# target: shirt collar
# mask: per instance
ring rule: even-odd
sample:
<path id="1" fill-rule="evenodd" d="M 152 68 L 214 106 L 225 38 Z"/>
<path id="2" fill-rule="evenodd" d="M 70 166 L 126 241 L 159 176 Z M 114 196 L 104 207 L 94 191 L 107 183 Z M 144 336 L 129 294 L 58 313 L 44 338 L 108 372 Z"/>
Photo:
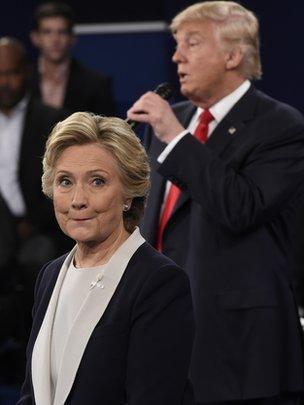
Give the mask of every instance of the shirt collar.
<path id="1" fill-rule="evenodd" d="M 222 120 L 233 107 L 241 98 L 247 91 L 251 85 L 250 80 L 245 80 L 240 86 L 231 93 L 223 98 L 211 107 L 209 109 L 215 120 L 218 124 Z M 198 118 L 203 111 L 203 108 L 198 107 L 197 112 L 197 116 Z"/>
<path id="2" fill-rule="evenodd" d="M 231 93 L 219 101 L 210 108 L 210 111 L 217 122 L 220 122 L 247 91 L 249 88 L 251 84 L 250 84 L 249 80 L 245 80 L 240 86 Z"/>

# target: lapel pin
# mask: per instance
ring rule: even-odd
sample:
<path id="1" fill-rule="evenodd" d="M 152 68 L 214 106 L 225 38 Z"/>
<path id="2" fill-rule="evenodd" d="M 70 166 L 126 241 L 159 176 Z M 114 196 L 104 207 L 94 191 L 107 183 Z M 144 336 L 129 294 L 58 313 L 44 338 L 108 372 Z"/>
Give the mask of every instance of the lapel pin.
<path id="1" fill-rule="evenodd" d="M 90 287 L 89 289 L 91 290 L 96 287 L 101 287 L 103 290 L 104 286 L 105 285 L 101 284 L 101 281 L 103 277 L 103 275 L 99 274 L 98 275 L 96 280 L 91 282 Z"/>
<path id="2" fill-rule="evenodd" d="M 234 127 L 230 127 L 228 130 L 229 134 L 232 135 L 236 132 L 236 128 Z"/>

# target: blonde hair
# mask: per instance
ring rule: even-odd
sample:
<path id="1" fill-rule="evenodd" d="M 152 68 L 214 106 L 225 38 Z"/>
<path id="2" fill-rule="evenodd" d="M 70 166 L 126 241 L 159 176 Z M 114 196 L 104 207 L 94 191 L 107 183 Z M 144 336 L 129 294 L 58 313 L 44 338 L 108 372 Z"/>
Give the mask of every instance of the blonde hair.
<path id="1" fill-rule="evenodd" d="M 67 148 L 74 145 L 83 145 L 92 143 L 96 143 L 112 154 L 117 164 L 121 181 L 123 185 L 126 198 L 132 198 L 132 203 L 129 210 L 123 212 L 124 227 L 127 231 L 132 232 L 143 214 L 150 183 L 149 179 L 150 169 L 147 156 L 145 151 L 139 140 L 130 127 L 124 120 L 113 117 L 104 117 L 85 112 L 76 112 L 57 124 L 52 131 L 47 141 L 43 161 L 43 166 L 42 187 L 43 191 L 48 197 L 52 198 L 56 163 L 62 152 Z"/>
<path id="2" fill-rule="evenodd" d="M 194 4 L 181 12 L 172 20 L 171 27 L 172 32 L 175 34 L 182 24 L 188 22 L 210 20 L 216 24 L 218 30 L 222 41 L 231 46 L 239 45 L 242 48 L 244 57 L 241 67 L 244 76 L 248 79 L 260 79 L 262 74 L 259 45 L 259 23 L 254 13 L 248 10 L 239 4 L 231 1 L 207 1 Z"/>

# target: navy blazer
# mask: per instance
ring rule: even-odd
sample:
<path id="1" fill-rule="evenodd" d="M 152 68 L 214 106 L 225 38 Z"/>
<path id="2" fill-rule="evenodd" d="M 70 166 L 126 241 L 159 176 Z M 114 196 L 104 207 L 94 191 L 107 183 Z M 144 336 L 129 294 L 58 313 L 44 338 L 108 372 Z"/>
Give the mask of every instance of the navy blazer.
<path id="1" fill-rule="evenodd" d="M 163 252 L 187 270 L 190 279 L 197 327 L 191 369 L 197 402 L 236 400 L 274 396 L 283 391 L 303 391 L 303 366 L 302 337 L 293 293 L 291 263 L 291 244 L 297 207 L 303 203 L 304 168 L 304 121 L 302 115 L 291 107 L 272 99 L 252 86 L 217 126 L 205 145 L 188 134 L 180 141 L 161 165 L 157 163 L 157 158 L 166 145 L 158 140 L 148 127 L 145 141 L 152 167 L 152 184 L 142 228 L 143 235 L 151 244 L 155 243 L 159 215 L 167 179 L 171 180 L 182 189 L 182 194 L 164 232 Z M 183 102 L 174 107 L 175 114 L 186 128 L 196 108 L 189 102 Z"/>
<path id="2" fill-rule="evenodd" d="M 65 404 L 70 405 L 96 404 L 104 403 L 108 405 L 179 405 L 194 405 L 191 387 L 187 379 L 192 347 L 193 329 L 192 304 L 188 279 L 184 272 L 165 256 L 158 254 L 149 244 L 145 243 L 139 247 L 130 260 L 114 294 L 104 313 L 91 334 L 83 355 L 72 386 Z M 61 267 L 65 257 L 61 257 L 47 265 L 40 273 L 36 286 L 33 325 L 28 347 L 27 374 L 18 405 L 35 404 L 32 382 L 31 358 L 35 341 L 43 320 Z"/>

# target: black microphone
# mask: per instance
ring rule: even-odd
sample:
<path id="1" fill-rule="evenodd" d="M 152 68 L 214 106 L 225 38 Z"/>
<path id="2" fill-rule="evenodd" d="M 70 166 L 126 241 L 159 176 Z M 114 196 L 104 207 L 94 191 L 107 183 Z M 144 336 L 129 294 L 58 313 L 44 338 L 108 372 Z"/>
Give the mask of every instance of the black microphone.
<path id="1" fill-rule="evenodd" d="M 157 94 L 165 100 L 166 100 L 170 99 L 173 93 L 174 89 L 172 85 L 170 83 L 166 82 L 161 84 L 160 84 L 152 91 Z M 126 118 L 128 119 L 124 120 L 128 123 L 133 130 L 140 124 L 140 122 Z"/>

